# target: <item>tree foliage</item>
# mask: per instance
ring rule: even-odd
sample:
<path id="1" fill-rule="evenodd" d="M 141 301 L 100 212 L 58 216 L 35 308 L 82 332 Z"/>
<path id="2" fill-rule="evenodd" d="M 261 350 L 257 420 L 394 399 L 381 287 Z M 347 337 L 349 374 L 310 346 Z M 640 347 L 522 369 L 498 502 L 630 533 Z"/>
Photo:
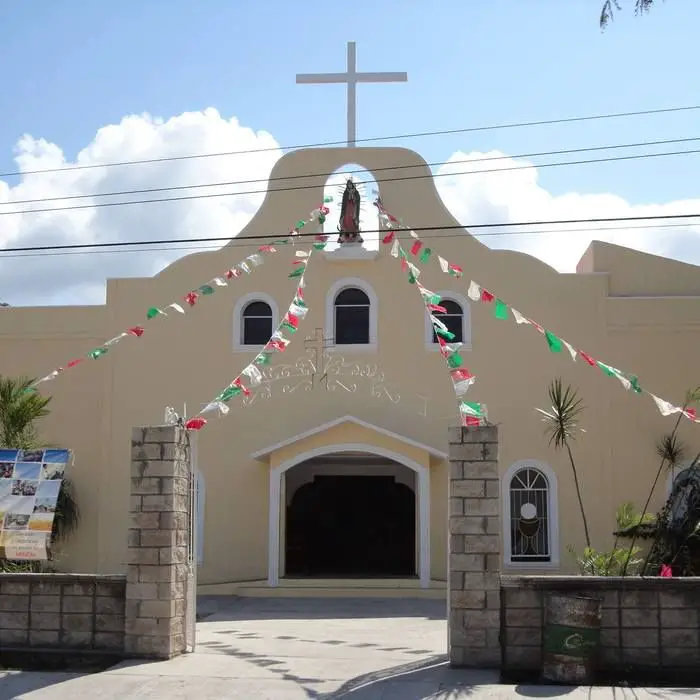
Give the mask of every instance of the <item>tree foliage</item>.
<path id="1" fill-rule="evenodd" d="M 605 29 L 614 18 L 615 13 L 622 10 L 621 0 L 605 0 L 602 6 L 599 20 L 601 28 Z M 654 4 L 655 0 L 634 0 L 634 5 L 635 15 L 641 15 L 647 13 L 651 9 Z M 630 2 L 633 0 L 627 0 Z"/>

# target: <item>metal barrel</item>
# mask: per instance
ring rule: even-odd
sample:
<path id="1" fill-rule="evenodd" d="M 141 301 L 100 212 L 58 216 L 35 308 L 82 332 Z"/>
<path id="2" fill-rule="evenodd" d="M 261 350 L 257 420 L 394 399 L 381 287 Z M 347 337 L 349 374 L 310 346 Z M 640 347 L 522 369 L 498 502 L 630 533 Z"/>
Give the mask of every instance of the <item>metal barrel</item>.
<path id="1" fill-rule="evenodd" d="M 543 678 L 548 681 L 570 685 L 589 684 L 593 682 L 600 643 L 600 636 L 602 601 L 597 598 L 587 596 L 553 594 L 546 597 L 543 648 Z"/>

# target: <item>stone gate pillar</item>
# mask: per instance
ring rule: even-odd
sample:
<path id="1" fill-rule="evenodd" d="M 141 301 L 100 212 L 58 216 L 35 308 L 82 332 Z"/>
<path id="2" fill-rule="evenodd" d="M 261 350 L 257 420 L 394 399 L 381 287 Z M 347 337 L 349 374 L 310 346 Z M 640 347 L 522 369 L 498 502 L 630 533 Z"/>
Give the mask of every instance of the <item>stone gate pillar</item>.
<path id="1" fill-rule="evenodd" d="M 450 468 L 449 491 L 448 600 L 448 649 L 450 665 L 457 667 L 495 668 L 500 666 L 501 656 L 499 637 L 500 625 L 501 510 L 498 453 L 498 428 L 494 426 L 458 427 L 449 429 L 449 452 Z"/>
<path id="2" fill-rule="evenodd" d="M 189 474 L 190 453 L 187 433 L 181 426 L 162 426 L 134 428 L 132 434 L 130 526 L 128 533 L 128 563 L 126 593 L 125 650 L 128 655 L 145 658 L 167 659 L 184 652 L 185 644 Z"/>

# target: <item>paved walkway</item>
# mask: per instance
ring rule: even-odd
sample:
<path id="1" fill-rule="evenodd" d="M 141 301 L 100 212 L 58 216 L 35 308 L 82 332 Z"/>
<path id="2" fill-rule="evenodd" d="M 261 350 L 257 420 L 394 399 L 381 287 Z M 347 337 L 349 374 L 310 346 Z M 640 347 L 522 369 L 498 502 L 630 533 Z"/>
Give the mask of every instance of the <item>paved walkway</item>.
<path id="1" fill-rule="evenodd" d="M 700 691 L 684 690 L 605 688 L 556 688 L 544 686 L 500 686 L 494 673 L 450 670 L 446 664 L 445 603 L 438 601 L 396 600 L 345 600 L 200 598 L 200 613 L 205 614 L 198 626 L 198 653 L 159 663 L 125 663 L 101 674 L 9 673 L 0 676 L 0 700 L 75 700 L 82 697 L 92 700 L 187 700 L 223 700 L 229 698 L 252 700 L 442 700 L 517 698 L 548 698 L 640 700 L 700 697 Z"/>

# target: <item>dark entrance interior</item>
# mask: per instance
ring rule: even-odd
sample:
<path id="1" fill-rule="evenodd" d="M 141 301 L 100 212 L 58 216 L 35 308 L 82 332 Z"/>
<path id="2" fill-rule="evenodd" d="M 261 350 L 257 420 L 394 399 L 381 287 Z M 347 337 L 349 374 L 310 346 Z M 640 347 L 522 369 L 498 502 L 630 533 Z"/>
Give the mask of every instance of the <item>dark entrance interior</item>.
<path id="1" fill-rule="evenodd" d="M 415 494 L 411 488 L 395 481 L 393 476 L 324 475 L 315 477 L 313 481 L 302 486 L 295 492 L 286 514 L 286 575 L 292 577 L 355 577 L 359 578 L 406 577 L 416 575 L 415 548 Z"/>

